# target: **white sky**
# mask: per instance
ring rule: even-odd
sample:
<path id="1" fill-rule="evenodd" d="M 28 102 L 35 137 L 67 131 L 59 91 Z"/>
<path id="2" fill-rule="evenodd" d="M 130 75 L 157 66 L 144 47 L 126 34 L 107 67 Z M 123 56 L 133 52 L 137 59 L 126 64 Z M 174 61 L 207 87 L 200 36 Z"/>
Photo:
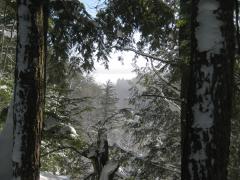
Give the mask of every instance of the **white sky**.
<path id="1" fill-rule="evenodd" d="M 105 69 L 103 65 L 102 66 L 100 62 L 95 64 L 95 68 L 96 70 L 92 73 L 91 74 L 95 79 L 97 83 L 104 83 L 108 81 L 109 80 L 113 82 L 114 84 L 119 79 L 131 79 L 135 77 L 137 75 L 133 72 L 132 59 L 135 53 L 129 52 L 123 52 L 122 54 L 120 53 L 113 53 L 111 59 L 110 57 L 109 65 L 109 69 Z M 94 16 L 96 12 L 94 8 L 96 6 L 102 4 L 97 0 L 81 0 L 82 3 L 84 3 L 87 10 L 90 14 Z M 140 63 L 138 60 L 138 66 L 144 66 L 145 62 L 142 58 Z M 120 62 L 118 59 L 119 54 L 120 56 L 121 54 L 123 58 L 123 62 Z"/>
<path id="2" fill-rule="evenodd" d="M 134 57 L 134 53 L 132 52 L 127 52 L 119 53 L 121 52 L 117 53 L 113 53 L 113 54 L 109 61 L 109 69 L 105 69 L 103 65 L 100 63 L 96 63 L 95 68 L 96 69 L 92 74 L 95 79 L 97 83 L 104 83 L 109 80 L 114 83 L 119 79 L 124 79 L 128 80 L 134 78 L 136 75 L 136 73 L 131 71 L 133 71 L 133 65 L 132 58 Z M 137 64 L 137 65 L 141 67 L 145 66 L 145 61 L 143 58 L 139 58 Z M 123 59 L 124 60 L 120 61 L 118 59 L 118 58 L 121 54 Z"/>

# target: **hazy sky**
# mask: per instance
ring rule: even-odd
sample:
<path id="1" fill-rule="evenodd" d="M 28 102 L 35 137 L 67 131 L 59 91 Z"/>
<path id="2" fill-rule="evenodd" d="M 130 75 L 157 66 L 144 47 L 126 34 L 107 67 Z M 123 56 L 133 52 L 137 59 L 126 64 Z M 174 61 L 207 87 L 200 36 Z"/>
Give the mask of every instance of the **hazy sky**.
<path id="1" fill-rule="evenodd" d="M 128 80 L 133 78 L 137 75 L 133 72 L 132 58 L 134 57 L 134 53 L 130 52 L 126 52 L 120 53 L 113 53 L 113 55 L 111 57 L 109 64 L 109 69 L 105 69 L 104 66 L 99 63 L 96 63 L 95 69 L 97 70 L 92 73 L 95 79 L 98 83 L 104 83 L 109 80 L 113 82 L 114 84 L 119 79 L 128 79 Z M 145 60 L 141 58 L 139 58 L 137 64 L 137 65 L 141 67 L 145 65 Z M 122 55 L 123 61 L 119 61 L 118 58 L 121 54 Z"/>
<path id="2" fill-rule="evenodd" d="M 92 74 L 96 81 L 96 82 L 100 83 L 104 83 L 109 80 L 113 82 L 114 83 L 119 79 L 131 79 L 135 77 L 137 75 L 131 70 L 133 70 L 132 61 L 134 54 L 130 52 L 123 52 L 122 54 L 120 53 L 113 53 L 109 63 L 109 70 L 105 69 L 103 65 L 100 64 L 102 63 L 96 63 L 95 67 L 96 71 L 95 70 Z M 97 0 L 81 0 L 82 3 L 84 3 L 87 10 L 90 14 L 94 16 L 96 12 L 94 8 L 96 5 L 100 5 L 101 3 Z M 118 57 L 120 54 L 124 58 L 123 62 L 118 62 Z M 142 59 L 140 60 L 142 61 L 137 64 L 141 67 L 144 63 Z"/>

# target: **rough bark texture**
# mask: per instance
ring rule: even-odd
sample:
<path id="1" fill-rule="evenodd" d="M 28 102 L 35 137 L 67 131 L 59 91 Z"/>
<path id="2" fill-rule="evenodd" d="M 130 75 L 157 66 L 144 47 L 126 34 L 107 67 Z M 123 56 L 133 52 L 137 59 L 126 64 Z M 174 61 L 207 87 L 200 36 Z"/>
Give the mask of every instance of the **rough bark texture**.
<path id="1" fill-rule="evenodd" d="M 43 117 L 44 99 L 44 81 L 45 53 L 44 22 L 43 1 L 31 0 L 17 0 L 17 30 L 18 34 L 17 41 L 17 53 L 15 75 L 14 104 L 14 112 L 13 116 L 14 122 L 14 133 L 13 154 L 12 158 L 13 162 L 13 179 L 32 180 L 39 179 L 40 155 L 40 146 Z"/>
<path id="2" fill-rule="evenodd" d="M 184 156 L 183 153 L 185 152 L 184 149 L 184 144 L 186 129 L 186 114 L 188 90 L 189 82 L 189 69 L 190 55 L 191 47 L 190 49 L 191 38 L 189 35 L 191 31 L 191 0 L 180 0 L 180 18 L 182 22 L 181 26 L 179 28 L 179 56 L 181 60 L 181 94 L 180 96 L 183 101 L 182 100 L 181 107 L 181 158 L 185 157 Z"/>
<path id="3" fill-rule="evenodd" d="M 182 180 L 227 180 L 227 166 L 229 153 L 230 133 L 230 128 L 232 88 L 234 53 L 234 35 L 233 16 L 234 0 L 227 1 L 223 0 L 198 0 L 192 2 L 192 45 L 190 71 L 190 82 L 188 92 L 187 110 L 186 119 L 186 129 L 184 145 L 184 150 L 182 162 Z M 203 19 L 210 22 L 210 18 L 215 20 L 211 22 L 217 24 L 210 24 L 211 27 L 219 27 L 220 37 L 215 39 L 207 36 L 208 32 L 200 30 L 202 39 L 196 36 L 203 23 Z M 199 17 L 200 12 L 198 7 L 214 9 L 210 15 L 209 19 Z M 204 50 L 210 44 L 215 44 L 212 48 Z M 207 40 L 206 46 L 203 47 L 202 40 Z M 206 23 L 204 28 L 210 28 Z"/>

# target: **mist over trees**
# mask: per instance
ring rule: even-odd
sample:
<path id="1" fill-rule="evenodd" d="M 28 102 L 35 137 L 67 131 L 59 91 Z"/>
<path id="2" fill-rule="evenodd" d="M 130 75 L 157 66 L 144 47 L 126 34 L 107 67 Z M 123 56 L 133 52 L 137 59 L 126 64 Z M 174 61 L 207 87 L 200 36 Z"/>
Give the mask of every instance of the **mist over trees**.
<path id="1" fill-rule="evenodd" d="M 91 15 L 88 11 L 90 7 L 78 0 L 65 1 L 61 0 L 57 1 L 15 0 L 17 1 L 0 0 L 0 149 L 0 179 L 8 180 L 12 179 L 31 180 L 43 179 L 110 180 L 120 179 L 133 180 L 156 180 L 160 179 L 173 180 L 240 180 L 240 162 L 239 79 L 239 12 L 238 1 L 208 0 L 188 1 L 158 0 L 111 0 L 97 1 L 94 10 L 97 14 Z M 114 59 L 110 56 L 117 52 L 121 54 L 118 60 L 126 59 L 125 52 L 131 52 L 135 54 L 132 60 L 136 77 L 130 80 L 118 79 L 116 83 L 109 81 L 103 84 L 96 82 L 91 74 L 97 62 L 108 68 L 108 63 Z M 137 63 L 139 59 L 146 62 L 146 67 L 139 67 Z"/>

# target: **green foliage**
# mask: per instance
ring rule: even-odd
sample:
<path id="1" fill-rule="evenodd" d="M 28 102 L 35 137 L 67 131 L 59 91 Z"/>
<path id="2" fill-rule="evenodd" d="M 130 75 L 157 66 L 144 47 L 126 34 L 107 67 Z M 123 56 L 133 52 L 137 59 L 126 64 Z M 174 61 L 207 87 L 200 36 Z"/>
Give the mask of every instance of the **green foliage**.
<path id="1" fill-rule="evenodd" d="M 93 66 L 93 55 L 95 50 L 94 46 L 94 42 L 96 37 L 96 28 L 93 21 L 91 17 L 86 11 L 84 5 L 78 1 L 51 1 L 49 5 L 49 28 L 48 39 L 50 42 L 49 50 L 50 48 L 51 50 L 49 58 L 49 63 L 53 62 L 52 63 L 54 69 L 54 64 L 57 68 L 62 68 L 63 74 L 66 70 L 65 64 L 68 62 L 71 66 L 79 67 L 81 71 L 82 70 L 92 70 Z M 76 56 L 71 58 L 73 51 Z M 51 74 L 54 75 L 54 72 Z"/>
<path id="2" fill-rule="evenodd" d="M 75 139 L 66 139 L 62 137 L 57 137 L 59 138 L 52 138 L 47 141 L 43 141 L 42 144 L 42 149 L 41 156 L 42 154 L 41 162 L 42 166 L 41 170 L 50 172 L 63 174 L 67 175 L 71 175 L 73 177 L 79 177 L 79 176 L 85 169 L 84 165 L 83 167 L 82 156 L 78 153 L 83 149 L 84 149 L 86 145 L 81 139 L 83 138 L 79 137 Z M 45 135 L 46 137 L 46 132 Z"/>
<path id="3" fill-rule="evenodd" d="M 180 19 L 176 21 L 176 27 L 179 28 L 183 27 L 188 23 L 186 19 Z"/>
<path id="4" fill-rule="evenodd" d="M 167 43 L 168 36 L 174 33 L 175 29 L 174 25 L 175 23 L 174 10 L 175 6 L 174 2 L 167 2 L 156 0 L 129 0 L 125 1 L 117 0 L 107 0 L 106 3 L 106 7 L 102 8 L 97 14 L 96 22 L 98 26 L 98 32 L 100 39 L 98 39 L 98 56 L 103 56 L 107 58 L 107 55 L 111 52 L 113 48 L 120 50 L 125 47 L 129 47 L 136 46 L 140 50 L 147 48 L 151 51 L 159 52 L 159 48 Z M 135 38 L 135 33 L 139 34 L 139 38 Z M 105 51 L 101 51 L 102 48 Z"/>

